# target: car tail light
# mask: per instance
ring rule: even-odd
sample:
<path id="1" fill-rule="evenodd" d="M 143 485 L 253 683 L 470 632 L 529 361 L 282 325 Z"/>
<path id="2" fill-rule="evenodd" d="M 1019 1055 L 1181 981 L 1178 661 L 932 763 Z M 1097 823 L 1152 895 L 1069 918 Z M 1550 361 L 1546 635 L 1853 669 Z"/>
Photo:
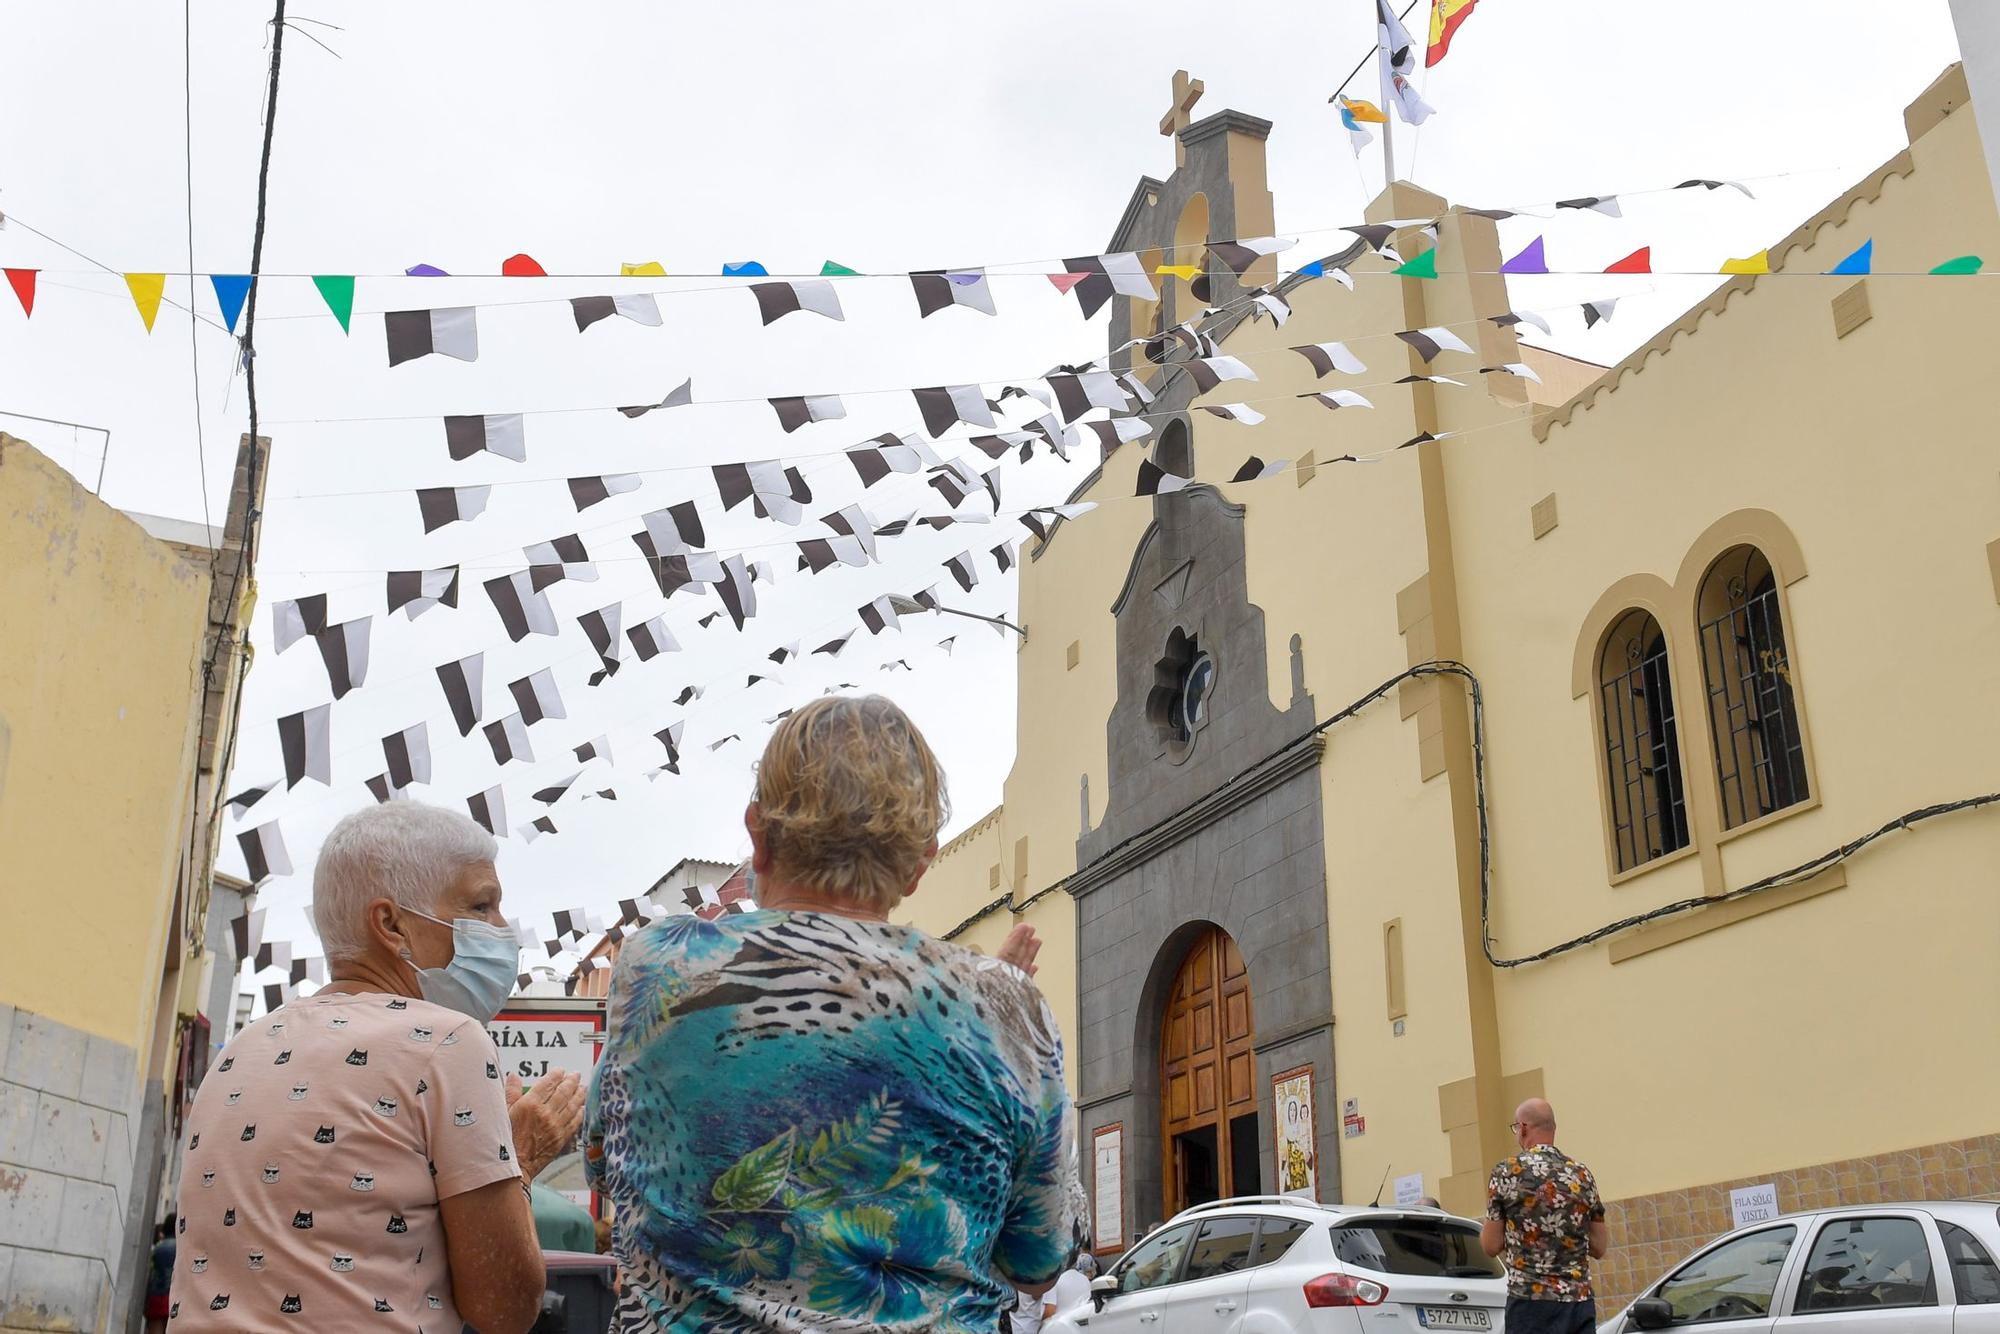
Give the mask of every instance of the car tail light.
<path id="1" fill-rule="evenodd" d="M 1312 1308 L 1371 1306 L 1380 1304 L 1389 1293 L 1385 1286 L 1370 1280 L 1349 1275 L 1336 1273 L 1315 1278 L 1304 1285 L 1304 1293 L 1308 1306 Z"/>

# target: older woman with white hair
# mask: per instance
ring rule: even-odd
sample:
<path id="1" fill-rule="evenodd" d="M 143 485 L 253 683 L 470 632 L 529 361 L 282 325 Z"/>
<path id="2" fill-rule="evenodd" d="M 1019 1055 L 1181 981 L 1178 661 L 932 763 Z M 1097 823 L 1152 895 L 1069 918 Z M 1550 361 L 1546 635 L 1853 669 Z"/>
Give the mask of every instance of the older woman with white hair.
<path id="1" fill-rule="evenodd" d="M 315 866 L 313 913 L 332 979 L 320 991 L 273 1010 L 230 1041 L 202 1083 L 186 1123 L 172 1307 L 173 1329 L 370 1328 L 525 1331 L 539 1314 L 544 1276 L 526 1185 L 575 1136 L 583 1095 L 575 1075 L 547 1078 L 524 1095 L 514 1078 L 502 1080 L 497 1052 L 485 1029 L 515 984 L 519 948 L 503 917 L 492 836 L 462 814 L 399 800 L 348 815 L 328 835 Z"/>
<path id="2" fill-rule="evenodd" d="M 766 748 L 747 813 L 758 910 L 713 921 L 671 916 L 626 941 L 612 975 L 610 1034 L 596 1074 L 586 1138 L 586 1169 L 614 1203 L 614 1247 L 622 1274 L 618 1328 L 623 1331 L 994 1331 L 1018 1289 L 1041 1295 L 1063 1270 L 1082 1211 L 1057 1024 L 1028 974 L 1033 932 L 1019 931 L 997 960 L 887 920 L 935 857 L 945 812 L 944 775 L 915 725 L 884 697 L 827 697 L 783 721 Z"/>

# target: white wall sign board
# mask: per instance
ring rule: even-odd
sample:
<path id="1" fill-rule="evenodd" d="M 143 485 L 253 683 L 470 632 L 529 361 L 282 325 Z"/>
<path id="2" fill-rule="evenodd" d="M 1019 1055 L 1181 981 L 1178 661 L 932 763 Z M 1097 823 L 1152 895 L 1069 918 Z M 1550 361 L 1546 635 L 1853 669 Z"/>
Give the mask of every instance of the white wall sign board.
<path id="1" fill-rule="evenodd" d="M 1416 1206 L 1424 1196 L 1424 1179 L 1421 1173 L 1398 1176 L 1394 1180 L 1394 1203 L 1399 1206 Z"/>
<path id="2" fill-rule="evenodd" d="M 1752 1223 L 1775 1219 L 1780 1213 L 1773 1182 L 1731 1189 L 1731 1207 L 1734 1226 L 1739 1227 Z"/>

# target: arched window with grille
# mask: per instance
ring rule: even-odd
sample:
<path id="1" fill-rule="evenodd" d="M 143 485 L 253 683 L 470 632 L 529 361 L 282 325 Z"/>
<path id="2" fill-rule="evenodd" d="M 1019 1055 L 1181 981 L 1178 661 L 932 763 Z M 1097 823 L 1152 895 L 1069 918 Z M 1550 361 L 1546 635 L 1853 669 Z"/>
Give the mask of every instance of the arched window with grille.
<path id="1" fill-rule="evenodd" d="M 1597 687 L 1616 870 L 1627 871 L 1687 846 L 1689 827 L 1673 697 L 1670 659 L 1666 638 L 1655 616 L 1635 607 L 1615 619 L 1601 644 L 1598 660 Z"/>
<path id="2" fill-rule="evenodd" d="M 1696 601 L 1705 690 L 1724 828 L 1733 828 L 1807 800 L 1809 792 L 1806 758 L 1778 584 L 1771 563 L 1757 547 L 1743 544 L 1724 553 L 1705 574 Z"/>

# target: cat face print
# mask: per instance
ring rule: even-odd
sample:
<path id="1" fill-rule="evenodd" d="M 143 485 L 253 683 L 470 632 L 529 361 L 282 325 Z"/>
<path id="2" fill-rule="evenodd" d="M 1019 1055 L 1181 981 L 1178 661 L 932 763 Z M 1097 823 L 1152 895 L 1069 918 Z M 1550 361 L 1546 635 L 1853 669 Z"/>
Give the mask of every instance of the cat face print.
<path id="1" fill-rule="evenodd" d="M 212 1188 L 215 1181 L 216 1173 L 214 1169 L 204 1170 L 201 1176 L 201 1184 L 203 1188 Z"/>
<path id="2" fill-rule="evenodd" d="M 290 1049 L 286 1049 L 280 1051 L 273 1063 L 275 1065 L 283 1065 L 289 1063 L 292 1053 Z"/>
<path id="3" fill-rule="evenodd" d="M 209 1262 L 208 1257 L 204 1254 L 193 1258 L 190 1267 L 192 1272 L 197 1274 L 206 1272 Z"/>
<path id="4" fill-rule="evenodd" d="M 267 1163 L 262 1168 L 262 1181 L 266 1183 L 274 1183 L 278 1180 L 280 1170 L 278 1165 L 274 1163 Z"/>
<path id="5" fill-rule="evenodd" d="M 256 1123 L 251 1123 L 245 1125 L 239 1138 L 243 1141 L 249 1141 L 254 1139 L 256 1134 Z"/>
<path id="6" fill-rule="evenodd" d="M 354 1259 L 352 1255 L 345 1253 L 336 1253 L 331 1257 L 330 1269 L 335 1272 L 351 1272 L 354 1268 Z"/>
<path id="7" fill-rule="evenodd" d="M 459 1126 L 468 1126 L 475 1123 L 476 1118 L 473 1110 L 469 1107 L 455 1109 L 453 1113 L 453 1124 Z"/>
<path id="8" fill-rule="evenodd" d="M 230 1294 L 220 1293 L 212 1297 L 208 1308 L 213 1311 L 225 1310 L 230 1304 Z"/>
<path id="9" fill-rule="evenodd" d="M 247 1268 L 253 1271 L 262 1271 L 265 1266 L 265 1252 L 261 1250 L 252 1250 L 247 1253 L 246 1260 Z"/>
<path id="10" fill-rule="evenodd" d="M 299 1083 L 292 1086 L 287 1095 L 289 1101 L 302 1101 L 308 1096 L 309 1086 L 303 1083 Z"/>
<path id="11" fill-rule="evenodd" d="M 338 1030 L 346 1028 L 350 1022 L 348 1018 L 341 1016 L 334 1016 L 329 1021 L 328 1027 L 334 1030 Z"/>
<path id="12" fill-rule="evenodd" d="M 366 1192 L 374 1190 L 376 1185 L 374 1173 L 357 1172 L 352 1175 L 350 1186 L 350 1190 Z"/>
<path id="13" fill-rule="evenodd" d="M 233 1055 L 225 1057 L 216 1068 L 219 1073 L 227 1073 L 233 1066 Z"/>
<path id="14" fill-rule="evenodd" d="M 407 999 L 398 998 L 390 1000 L 387 1004 L 387 1008 L 391 1010 L 405 1010 L 409 1007 Z"/>
<path id="15" fill-rule="evenodd" d="M 459 1040 L 459 1034 L 455 1031 L 447 1034 L 440 1044 L 442 1046 L 449 1046 L 456 1045 Z"/>
<path id="16" fill-rule="evenodd" d="M 427 1092 L 430 1087 L 425 1079 L 420 1078 L 415 1088 L 416 1094 L 420 1096 Z"/>
<path id="17" fill-rule="evenodd" d="M 368 1061 L 368 1053 L 362 1049 L 352 1049 L 346 1058 L 346 1064 L 357 1067 L 366 1066 Z"/>
<path id="18" fill-rule="evenodd" d="M 400 1104 L 397 1099 L 384 1096 L 376 1099 L 373 1105 L 373 1111 L 386 1118 L 393 1118 L 397 1113 Z"/>
<path id="19" fill-rule="evenodd" d="M 232 1227 L 236 1226 L 237 1220 L 237 1212 L 233 1207 L 225 1211 L 223 1221 L 224 1227 Z"/>
<path id="20" fill-rule="evenodd" d="M 425 1026 L 415 1026 L 410 1029 L 409 1035 L 411 1040 L 416 1042 L 425 1043 L 432 1041 L 433 1035 L 433 1028 Z"/>
<path id="21" fill-rule="evenodd" d="M 230 1091 L 226 1098 L 227 1105 L 235 1105 L 239 1103 L 242 1095 L 242 1089 L 238 1089 Z"/>
<path id="22" fill-rule="evenodd" d="M 314 1227 L 313 1212 L 309 1210 L 297 1210 L 291 1225 L 296 1229 L 301 1230 L 310 1230 Z"/>
<path id="23" fill-rule="evenodd" d="M 299 1295 L 293 1294 L 286 1294 L 279 1307 L 280 1313 L 289 1314 L 294 1314 L 302 1312 L 302 1301 Z"/>
<path id="24" fill-rule="evenodd" d="M 335 1140 L 335 1128 L 329 1125 L 321 1125 L 315 1130 L 314 1141 L 320 1144 L 333 1144 Z"/>
<path id="25" fill-rule="evenodd" d="M 392 1213 L 385 1231 L 391 1234 L 407 1234 L 408 1228 L 405 1218 L 398 1213 Z"/>
<path id="26" fill-rule="evenodd" d="M 496 1063 L 490 1061 L 485 1063 L 485 1074 L 488 1079 L 499 1079 L 499 1074 Z"/>
<path id="27" fill-rule="evenodd" d="M 374 1311 L 380 1313 L 393 1313 L 394 1309 L 392 1305 L 385 1299 L 381 1298 L 374 1298 Z"/>

